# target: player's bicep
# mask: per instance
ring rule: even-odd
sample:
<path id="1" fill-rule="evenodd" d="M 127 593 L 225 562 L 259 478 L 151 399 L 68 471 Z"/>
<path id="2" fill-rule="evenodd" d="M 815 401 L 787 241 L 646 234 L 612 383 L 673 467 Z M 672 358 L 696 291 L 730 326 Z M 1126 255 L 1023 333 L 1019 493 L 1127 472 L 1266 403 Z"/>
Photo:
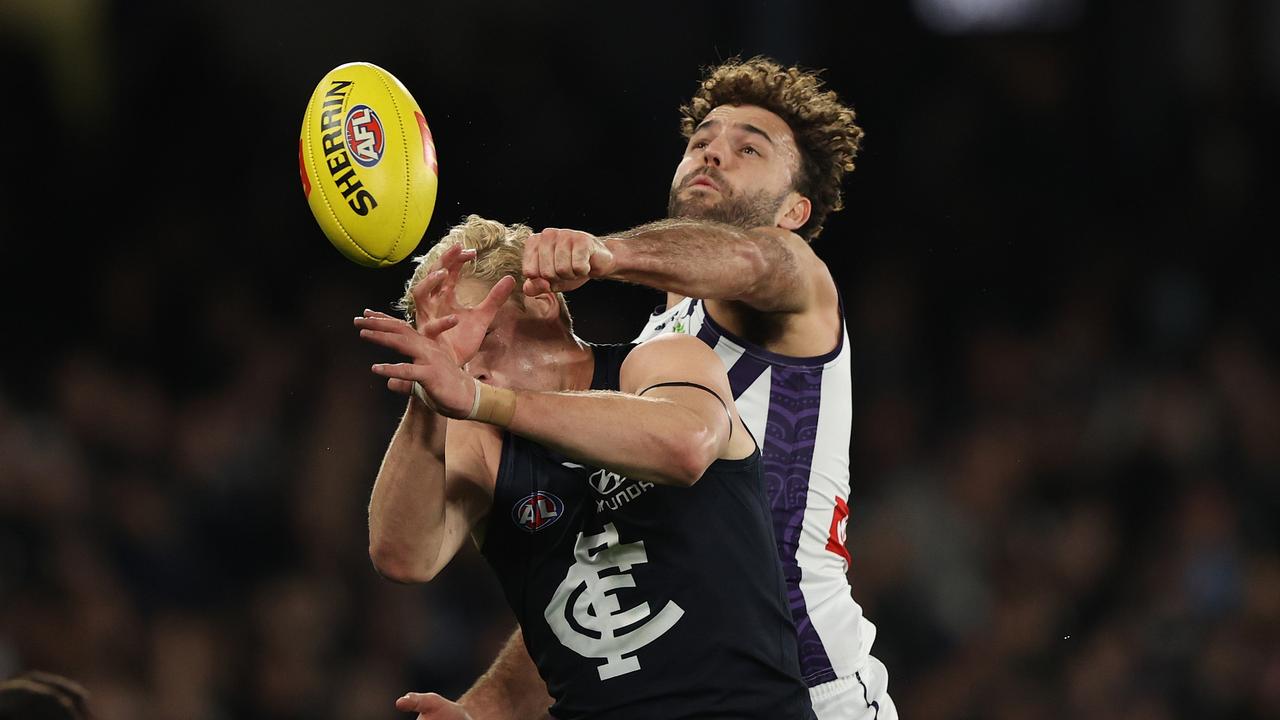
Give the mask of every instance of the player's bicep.
<path id="1" fill-rule="evenodd" d="M 665 334 L 644 342 L 628 355 L 620 371 L 620 388 L 623 392 L 668 400 L 695 414 L 708 428 L 717 434 L 719 442 L 728 442 L 736 421 L 736 413 L 726 372 L 718 356 L 702 341 L 683 334 Z"/>
<path id="2" fill-rule="evenodd" d="M 835 285 L 828 269 L 804 239 L 794 233 L 777 228 L 758 228 L 751 231 L 760 246 L 763 266 L 758 281 L 754 283 L 747 296 L 739 299 L 754 309 L 765 312 L 804 313 L 836 303 Z"/>

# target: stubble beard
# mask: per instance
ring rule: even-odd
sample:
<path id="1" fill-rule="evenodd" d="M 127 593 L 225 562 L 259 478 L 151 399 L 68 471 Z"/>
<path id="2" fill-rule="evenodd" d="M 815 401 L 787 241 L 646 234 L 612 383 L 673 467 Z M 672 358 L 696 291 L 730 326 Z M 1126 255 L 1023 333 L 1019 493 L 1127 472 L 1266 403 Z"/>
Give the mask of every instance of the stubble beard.
<path id="1" fill-rule="evenodd" d="M 686 218 L 719 222 L 745 229 L 774 226 L 776 214 L 789 191 L 776 196 L 764 191 L 748 194 L 720 191 L 718 199 L 696 194 L 681 199 L 680 194 L 688 188 L 695 175 L 691 175 L 669 192 L 668 218 Z M 719 182 L 720 188 L 728 188 L 725 183 Z"/>

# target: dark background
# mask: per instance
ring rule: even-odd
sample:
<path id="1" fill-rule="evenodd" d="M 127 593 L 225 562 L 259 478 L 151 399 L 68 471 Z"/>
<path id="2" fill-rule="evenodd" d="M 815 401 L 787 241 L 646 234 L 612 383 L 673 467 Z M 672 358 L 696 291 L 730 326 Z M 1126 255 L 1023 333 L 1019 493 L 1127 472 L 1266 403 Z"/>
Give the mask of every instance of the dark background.
<path id="1" fill-rule="evenodd" d="M 84 681 L 103 718 L 392 718 L 392 701 L 408 688 L 459 694 L 487 664 L 513 625 L 495 584 L 471 551 L 430 587 L 401 587 L 377 578 L 366 556 L 366 503 L 377 465 L 403 406 L 366 369 L 381 354 L 358 341 L 349 318 L 398 298 L 408 266 L 372 272 L 345 261 L 320 234 L 299 188 L 295 149 L 304 106 L 320 76 L 343 61 L 368 60 L 393 71 L 419 100 L 438 144 L 441 188 L 425 247 L 465 214 L 606 233 L 660 217 L 681 147 L 675 109 L 694 90 L 699 68 L 742 52 L 825 69 L 827 83 L 856 107 L 867 137 L 841 211 L 815 244 L 842 289 L 854 353 L 852 588 L 879 630 L 875 645 L 904 718 L 1248 718 L 1280 715 L 1280 394 L 1276 199 L 1280 85 L 1280 4 L 1263 0 L 1177 0 L 1161 4 L 1094 0 L 914 0 L 910 2 L 658 3 L 139 2 L 8 0 L 0 1 L 0 54 L 5 102 L 0 115 L 0 301 L 7 314 L 0 364 L 0 677 L 39 667 Z M 602 282 L 569 297 L 582 337 L 603 342 L 631 339 L 659 294 Z"/>

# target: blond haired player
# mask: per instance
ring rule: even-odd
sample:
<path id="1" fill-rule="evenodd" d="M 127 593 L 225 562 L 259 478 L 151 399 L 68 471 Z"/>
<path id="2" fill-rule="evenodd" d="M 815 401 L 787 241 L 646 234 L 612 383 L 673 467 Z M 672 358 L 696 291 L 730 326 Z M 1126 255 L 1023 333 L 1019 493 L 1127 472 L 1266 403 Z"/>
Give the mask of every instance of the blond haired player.
<path id="1" fill-rule="evenodd" d="M 499 579 L 542 680 L 536 689 L 543 699 L 550 688 L 555 717 L 624 720 L 730 717 L 805 720 L 812 717 L 808 692 L 800 679 L 795 637 L 760 474 L 760 453 L 732 407 L 726 370 L 713 352 L 693 337 L 665 336 L 634 345 L 592 346 L 575 337 L 560 293 L 513 295 L 528 227 L 507 227 L 472 215 L 422 259 L 408 303 L 411 324 L 374 313 L 355 319 L 362 337 L 410 356 L 412 362 L 373 366 L 394 390 L 415 393 L 378 474 L 370 505 L 370 550 L 377 568 L 391 580 L 427 582 L 448 563 L 468 536 L 477 537 L 482 554 Z"/>
<path id="2" fill-rule="evenodd" d="M 681 110 L 686 146 L 674 175 L 669 198 L 669 218 L 603 239 L 579 231 L 547 229 L 527 241 L 524 292 L 574 289 L 592 277 L 647 285 L 668 292 L 667 310 L 653 315 L 640 339 L 667 333 L 690 334 L 712 347 L 727 367 L 732 391 L 746 425 L 763 446 L 766 486 L 793 616 L 798 632 L 801 669 L 818 717 L 892 720 L 898 713 L 888 693 L 886 668 L 870 654 L 875 630 L 852 597 L 847 575 L 850 558 L 843 542 L 850 490 L 848 451 L 851 428 L 850 352 L 839 295 L 829 270 L 810 247 L 830 213 L 842 208 L 841 179 L 851 169 L 862 137 L 853 112 L 812 73 L 760 58 L 729 62 L 707 71 L 694 97 Z M 460 701 L 475 719 L 536 717 L 545 701 L 530 678 L 534 671 L 516 636 L 491 669 Z M 433 695 L 412 694 L 401 701 L 400 709 L 421 711 L 424 718 L 464 717 L 460 708 Z"/>

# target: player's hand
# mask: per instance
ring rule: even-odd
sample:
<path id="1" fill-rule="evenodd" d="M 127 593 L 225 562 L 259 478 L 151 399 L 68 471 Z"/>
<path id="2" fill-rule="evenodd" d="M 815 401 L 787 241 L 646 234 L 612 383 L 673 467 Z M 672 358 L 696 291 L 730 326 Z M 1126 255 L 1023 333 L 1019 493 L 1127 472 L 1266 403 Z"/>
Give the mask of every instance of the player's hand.
<path id="1" fill-rule="evenodd" d="M 424 390 L 419 396 L 430 409 L 446 417 L 463 418 L 470 413 L 478 389 L 473 379 L 462 369 L 452 346 L 442 335 L 459 324 L 459 316 L 453 313 L 439 318 L 421 319 L 417 329 L 402 321 L 367 310 L 365 315 L 354 319 L 361 338 L 396 351 L 410 358 L 413 362 L 375 365 L 371 368 L 375 374 L 387 378 L 387 386 L 396 392 L 410 393 L 416 381 Z"/>
<path id="2" fill-rule="evenodd" d="M 615 269 L 615 260 L 613 254 L 601 239 L 586 232 L 553 228 L 548 228 L 530 236 L 524 242 L 523 271 L 525 278 L 523 292 L 530 297 L 550 291 L 564 292 L 574 290 L 590 279 L 605 276 Z"/>
<path id="3" fill-rule="evenodd" d="M 415 693 L 411 692 L 398 699 L 395 704 L 397 709 L 404 712 L 418 712 L 417 720 L 473 720 L 465 708 L 458 704 L 450 701 L 435 693 Z"/>
<path id="4" fill-rule="evenodd" d="M 356 326 L 362 328 L 367 327 L 375 329 L 379 327 L 391 327 L 390 323 L 398 323 L 402 325 L 409 325 L 405 320 L 377 311 L 365 309 L 361 318 L 356 318 Z M 412 395 L 412 383 L 395 379 L 387 381 L 388 388 L 393 391 L 405 395 Z M 384 321 L 388 325 L 376 324 L 365 324 L 365 319 L 374 319 Z"/>
<path id="5" fill-rule="evenodd" d="M 514 290 L 514 279 L 507 276 L 496 282 L 483 300 L 473 307 L 464 307 L 457 301 L 456 288 L 463 265 L 475 259 L 476 250 L 454 245 L 442 254 L 438 265 L 411 289 L 414 300 L 419 326 L 431 319 L 454 315 L 458 317 L 458 323 L 444 334 L 461 365 L 469 362 L 478 350 L 488 329 L 497 313 Z"/>

